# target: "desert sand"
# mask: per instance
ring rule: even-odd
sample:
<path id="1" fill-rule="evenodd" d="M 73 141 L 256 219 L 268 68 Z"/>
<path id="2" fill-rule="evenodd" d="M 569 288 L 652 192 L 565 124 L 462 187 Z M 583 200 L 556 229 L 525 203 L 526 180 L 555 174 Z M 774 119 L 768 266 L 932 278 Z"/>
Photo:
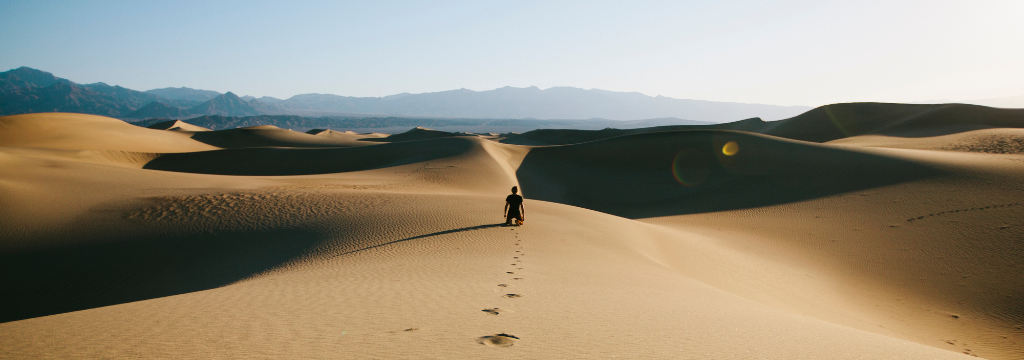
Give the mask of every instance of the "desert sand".
<path id="1" fill-rule="evenodd" d="M 618 134 L 549 131 L 544 137 L 457 134 L 418 129 L 390 136 L 321 130 L 302 133 L 271 127 L 211 131 L 184 123 L 158 124 L 149 129 L 98 116 L 49 113 L 0 117 L 0 339 L 0 358 L 249 358 L 580 359 L 603 358 L 702 359 L 1024 359 L 1024 111 L 957 105 L 837 104 L 777 122 L 743 121 L 717 127 L 658 129 Z M 502 202 L 512 186 L 522 187 L 527 221 L 522 227 L 503 227 Z"/>

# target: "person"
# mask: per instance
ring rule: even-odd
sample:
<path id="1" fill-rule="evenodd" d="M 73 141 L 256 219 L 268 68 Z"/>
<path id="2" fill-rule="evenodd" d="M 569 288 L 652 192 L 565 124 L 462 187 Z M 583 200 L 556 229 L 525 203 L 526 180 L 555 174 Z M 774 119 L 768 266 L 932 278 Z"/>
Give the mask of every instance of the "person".
<path id="1" fill-rule="evenodd" d="M 517 185 L 511 188 L 512 194 L 506 197 L 506 201 L 504 213 L 506 220 L 506 225 L 513 225 L 513 219 L 516 219 L 515 225 L 522 225 L 524 221 L 525 209 L 523 203 L 523 196 L 517 195 L 518 189 Z"/>

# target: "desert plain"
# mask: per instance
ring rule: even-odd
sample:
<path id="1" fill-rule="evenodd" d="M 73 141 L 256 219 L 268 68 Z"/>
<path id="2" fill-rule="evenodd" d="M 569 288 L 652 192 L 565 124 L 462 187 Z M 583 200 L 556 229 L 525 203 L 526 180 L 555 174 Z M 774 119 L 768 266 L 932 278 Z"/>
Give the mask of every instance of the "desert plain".
<path id="1" fill-rule="evenodd" d="M 955 104 L 931 105 L 852 103 L 822 106 L 794 118 L 769 122 L 753 119 L 712 126 L 686 126 L 625 130 L 547 130 L 521 134 L 467 134 L 418 129 L 395 135 L 320 130 L 306 133 L 266 126 L 213 131 L 175 120 L 145 128 L 101 116 L 61 113 L 0 116 L 0 358 L 100 358 L 585 359 L 606 358 L 707 359 L 1022 359 L 1024 350 L 1024 111 Z M 502 226 L 504 198 L 517 185 L 526 199 L 524 226 Z"/>

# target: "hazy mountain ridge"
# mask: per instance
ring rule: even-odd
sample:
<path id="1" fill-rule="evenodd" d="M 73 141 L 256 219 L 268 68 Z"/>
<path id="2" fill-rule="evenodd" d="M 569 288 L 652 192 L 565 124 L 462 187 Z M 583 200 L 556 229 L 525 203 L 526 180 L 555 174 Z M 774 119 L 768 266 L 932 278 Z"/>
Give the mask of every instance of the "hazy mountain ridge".
<path id="1" fill-rule="evenodd" d="M 132 114 L 140 118 L 161 118 L 176 119 L 189 116 L 189 112 L 178 107 L 170 106 L 160 101 L 155 101 L 133 112 Z"/>
<path id="2" fill-rule="evenodd" d="M 0 114 L 7 115 L 42 112 L 68 112 L 101 115 L 123 118 L 130 117 L 131 113 L 154 102 L 161 102 L 173 107 L 190 104 L 181 100 L 168 99 L 155 95 L 103 83 L 80 84 L 55 76 L 51 73 L 24 67 L 0 73 Z"/>
<path id="3" fill-rule="evenodd" d="M 185 87 L 176 88 L 172 87 L 148 90 L 143 92 L 163 97 L 169 99 L 202 102 L 208 101 L 222 94 L 218 92 L 209 90 L 194 89 Z"/>
<path id="4" fill-rule="evenodd" d="M 56 77 L 51 73 L 24 67 L 0 73 L 0 115 L 8 115 L 41 112 L 66 112 L 102 115 L 127 119 L 137 119 L 154 117 L 185 118 L 200 115 L 214 114 L 238 116 L 258 115 L 272 110 L 272 106 L 259 103 L 254 107 L 231 93 L 221 95 L 211 91 L 190 89 L 168 93 L 178 98 L 167 98 L 157 94 L 169 92 L 157 89 L 156 93 L 138 91 L 118 86 L 112 86 L 101 82 L 89 84 L 78 84 L 66 79 Z M 197 101 L 195 94 L 208 95 L 214 94 L 218 95 L 204 101 Z"/>
<path id="5" fill-rule="evenodd" d="M 633 128 L 674 125 L 706 126 L 714 123 L 669 118 L 623 121 L 600 119 L 572 120 L 506 119 L 466 119 L 432 118 L 376 117 L 306 117 L 294 115 L 265 115 L 238 117 L 231 116 L 211 115 L 182 120 L 186 123 L 214 130 L 218 130 L 269 125 L 299 131 L 327 128 L 338 131 L 373 132 L 393 133 L 406 131 L 410 128 L 419 126 L 446 131 L 483 133 L 492 132 L 498 133 L 517 132 L 524 132 L 536 129 L 559 129 L 570 128 L 595 130 L 612 127 L 621 128 Z M 170 118 L 155 118 L 131 123 L 143 127 L 170 120 Z"/>
<path id="6" fill-rule="evenodd" d="M 382 97 L 352 97 L 324 94 L 303 94 L 294 96 L 278 104 L 283 110 L 330 111 L 349 113 L 383 114 L 398 116 L 426 116 L 468 118 L 520 118 L 575 119 L 599 118 L 617 120 L 629 120 L 668 117 L 695 119 L 703 121 L 722 122 L 753 117 L 773 119 L 789 118 L 812 108 L 801 106 L 783 106 L 677 99 L 659 96 L 653 97 L 635 92 L 617 92 L 595 89 L 588 90 L 570 87 L 556 87 L 542 90 L 536 87 L 521 88 L 505 87 L 487 91 L 475 91 L 464 89 L 418 94 L 406 93 Z"/>
<path id="7" fill-rule="evenodd" d="M 485 91 L 463 89 L 417 94 L 405 93 L 381 97 L 354 97 L 324 94 L 300 94 L 284 100 L 265 96 L 260 98 L 222 94 L 215 91 L 186 88 L 167 88 L 139 91 L 101 83 L 82 85 L 43 71 L 22 67 L 0 74 L 0 88 L 5 104 L 0 115 L 48 111 L 82 112 L 131 119 L 162 117 L 182 119 L 190 117 L 208 115 L 239 116 L 272 115 L 333 116 L 374 115 L 400 117 L 427 117 L 505 119 L 537 118 L 550 119 L 592 119 L 632 120 L 669 117 L 721 122 L 753 117 L 776 119 L 791 117 L 810 109 L 809 107 L 752 104 L 676 99 L 659 96 L 653 97 L 642 94 L 567 87 L 557 87 L 542 90 L 536 87 L 521 88 L 507 87 Z M 73 100 L 60 92 L 40 90 L 61 83 L 77 89 Z"/>
<path id="8" fill-rule="evenodd" d="M 0 114 L 9 115 L 42 112 L 69 112 L 102 115 L 116 117 L 126 114 L 134 110 L 131 106 L 122 101 L 111 96 L 99 93 L 69 82 L 57 82 L 44 87 L 30 85 L 18 87 L 0 92 Z M 16 84 L 18 81 L 7 81 L 4 85 Z"/>

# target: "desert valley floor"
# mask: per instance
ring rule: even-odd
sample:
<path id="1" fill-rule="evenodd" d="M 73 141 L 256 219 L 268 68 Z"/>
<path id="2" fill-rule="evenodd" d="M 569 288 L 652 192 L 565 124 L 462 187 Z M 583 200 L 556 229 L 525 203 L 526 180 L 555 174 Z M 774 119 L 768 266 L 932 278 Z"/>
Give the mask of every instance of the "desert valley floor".
<path id="1" fill-rule="evenodd" d="M 1024 111 L 953 105 L 836 104 L 779 122 L 744 121 L 713 127 L 650 129 L 625 132 L 552 130 L 535 134 L 460 134 L 418 129 L 395 135 L 316 131 L 305 133 L 270 127 L 211 131 L 178 121 L 142 128 L 108 117 L 50 112 L 0 118 L 0 358 L 249 358 L 583 359 L 604 358 L 713 359 L 1022 359 L 1024 350 Z M 525 226 L 502 227 L 504 197 L 518 184 L 526 199 Z"/>

